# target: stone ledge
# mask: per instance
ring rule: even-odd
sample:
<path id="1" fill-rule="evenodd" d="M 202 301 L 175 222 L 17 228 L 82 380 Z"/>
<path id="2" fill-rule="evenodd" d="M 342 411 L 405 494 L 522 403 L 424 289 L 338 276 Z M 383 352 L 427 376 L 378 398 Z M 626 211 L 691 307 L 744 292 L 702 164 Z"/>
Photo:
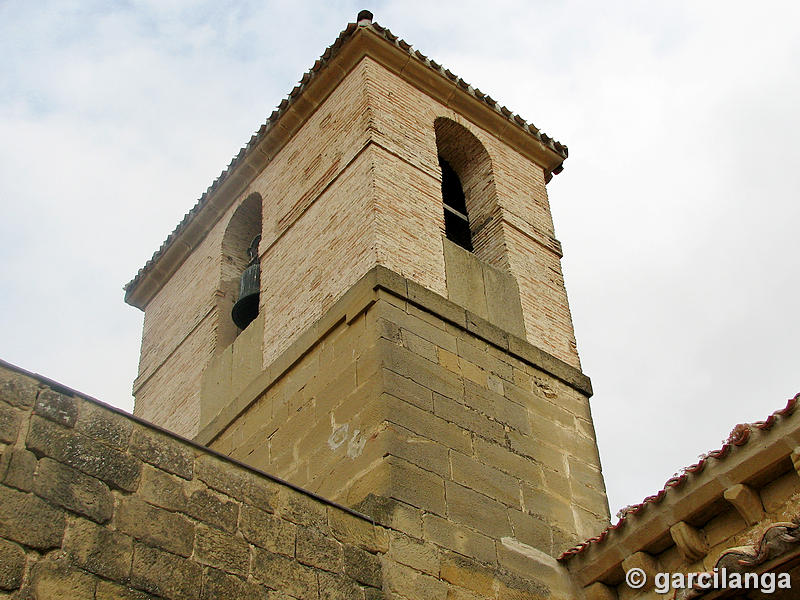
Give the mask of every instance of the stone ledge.
<path id="1" fill-rule="evenodd" d="M 308 328 L 280 355 L 265 369 L 246 386 L 243 392 L 229 402 L 195 437 L 195 443 L 208 445 L 231 423 L 240 415 L 270 386 L 299 361 L 330 331 L 343 322 L 350 322 L 372 306 L 377 300 L 377 291 L 381 290 L 435 316 L 444 321 L 508 353 L 515 358 L 547 373 L 588 397 L 593 393 L 590 379 L 579 370 L 524 340 L 507 332 L 434 292 L 406 278 L 383 266 L 377 265 L 370 270 L 337 301 L 333 305 L 326 314 Z"/>

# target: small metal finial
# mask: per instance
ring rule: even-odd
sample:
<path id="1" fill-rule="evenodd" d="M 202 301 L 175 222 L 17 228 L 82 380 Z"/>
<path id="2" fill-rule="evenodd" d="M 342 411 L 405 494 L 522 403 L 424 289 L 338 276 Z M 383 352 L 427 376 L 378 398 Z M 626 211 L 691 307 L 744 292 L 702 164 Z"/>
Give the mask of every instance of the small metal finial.
<path id="1" fill-rule="evenodd" d="M 361 10 L 357 16 L 357 23 L 360 25 L 368 25 L 372 23 L 374 14 L 368 10 Z"/>

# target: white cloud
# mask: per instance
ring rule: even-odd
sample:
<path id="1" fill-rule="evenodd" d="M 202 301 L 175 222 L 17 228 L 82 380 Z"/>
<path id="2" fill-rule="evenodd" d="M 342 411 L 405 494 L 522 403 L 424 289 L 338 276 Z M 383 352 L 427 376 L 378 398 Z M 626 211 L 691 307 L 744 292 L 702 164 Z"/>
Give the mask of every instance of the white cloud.
<path id="1" fill-rule="evenodd" d="M 613 510 L 654 492 L 672 472 L 718 444 L 737 421 L 763 418 L 797 390 L 796 372 L 798 239 L 798 153 L 800 89 L 796 28 L 800 6 L 793 3 L 696 2 L 638 3 L 618 2 L 381 2 L 373 9 L 379 22 L 571 147 L 565 171 L 549 184 L 555 224 L 565 250 L 565 271 L 583 363 L 595 386 L 594 411 Z M 134 2 L 125 5 L 11 2 L 0 5 L 0 317 L 2 357 L 129 409 L 142 316 L 122 303 L 122 288 L 232 157 L 361 6 L 353 4 Z"/>

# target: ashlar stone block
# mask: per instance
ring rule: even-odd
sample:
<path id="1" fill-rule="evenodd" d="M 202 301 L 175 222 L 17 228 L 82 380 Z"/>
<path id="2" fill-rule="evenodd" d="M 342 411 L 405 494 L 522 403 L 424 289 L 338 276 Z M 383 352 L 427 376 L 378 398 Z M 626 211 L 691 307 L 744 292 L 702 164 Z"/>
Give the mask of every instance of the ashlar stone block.
<path id="1" fill-rule="evenodd" d="M 4 590 L 9 591 L 18 589 L 21 585 L 26 561 L 26 556 L 23 548 L 15 543 L 0 538 L 0 590 Z"/>
<path id="2" fill-rule="evenodd" d="M 62 541 L 65 527 L 65 515 L 63 511 L 56 508 L 35 495 L 18 491 L 4 486 L 0 486 L 0 536 L 40 550 L 46 550 L 59 547 Z"/>
<path id="3" fill-rule="evenodd" d="M 77 470 L 48 458 L 43 458 L 39 463 L 39 467 L 33 482 L 33 491 L 39 496 L 74 513 L 87 517 L 99 523 L 104 523 L 110 519 L 113 512 L 114 500 L 110 490 L 106 484 Z"/>
<path id="4" fill-rule="evenodd" d="M 132 492 L 137 489 L 141 470 L 141 462 L 129 455 L 125 454 L 71 430 L 39 417 L 33 415 L 27 441 L 27 448 L 39 456 L 46 456 L 105 482 L 113 487 Z"/>
<path id="5" fill-rule="evenodd" d="M 176 600 L 196 600 L 200 597 L 203 571 L 201 565 L 176 555 L 142 544 L 136 543 L 134 550 L 134 556 L 132 564 L 131 585 L 152 594 Z"/>
<path id="6" fill-rule="evenodd" d="M 193 523 L 185 516 L 150 505 L 135 497 L 121 498 L 114 520 L 117 529 L 145 543 L 188 558 L 192 553 L 195 532 Z"/>
<path id="7" fill-rule="evenodd" d="M 64 542 L 64 548 L 71 561 L 83 569 L 112 580 L 119 581 L 126 580 L 130 575 L 131 563 L 133 552 L 133 540 L 128 536 L 93 523 L 83 519 L 73 519 L 67 529 Z"/>

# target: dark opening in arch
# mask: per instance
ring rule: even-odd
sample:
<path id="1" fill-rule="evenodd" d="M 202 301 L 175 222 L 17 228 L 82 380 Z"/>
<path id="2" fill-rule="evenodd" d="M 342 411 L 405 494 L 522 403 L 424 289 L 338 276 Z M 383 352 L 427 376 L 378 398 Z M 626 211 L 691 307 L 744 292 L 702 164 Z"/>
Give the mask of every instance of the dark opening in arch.
<path id="1" fill-rule="evenodd" d="M 438 158 L 442 174 L 442 193 L 444 209 L 445 234 L 448 239 L 469 251 L 473 251 L 473 247 L 465 196 L 461 182 L 456 172 L 440 154 Z"/>

